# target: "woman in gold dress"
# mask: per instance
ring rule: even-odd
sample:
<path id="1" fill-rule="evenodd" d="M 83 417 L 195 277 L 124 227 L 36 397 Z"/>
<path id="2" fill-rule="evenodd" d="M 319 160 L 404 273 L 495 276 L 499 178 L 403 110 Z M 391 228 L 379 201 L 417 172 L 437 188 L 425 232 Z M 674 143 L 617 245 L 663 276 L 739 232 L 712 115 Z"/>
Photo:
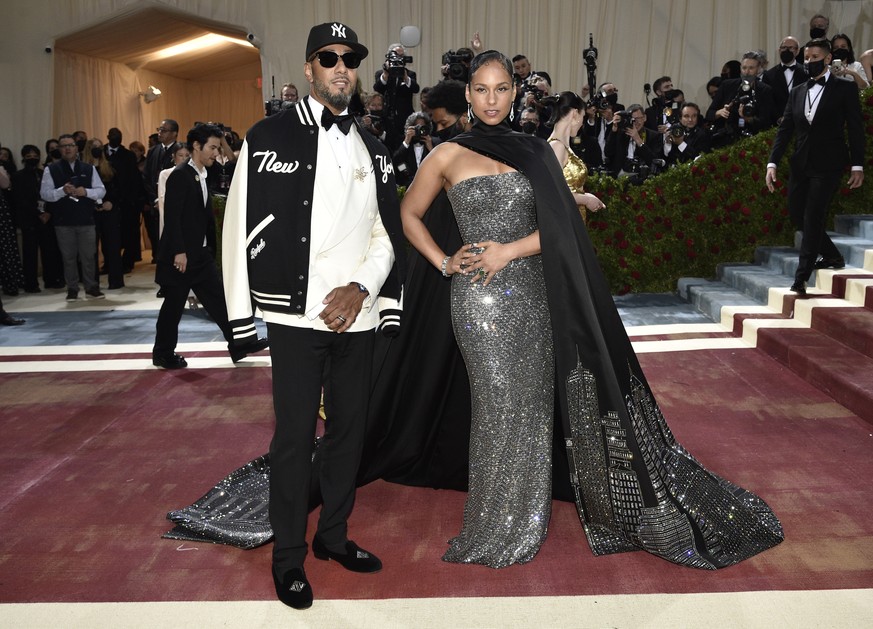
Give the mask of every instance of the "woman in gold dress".
<path id="1" fill-rule="evenodd" d="M 585 115 L 585 103 L 577 93 L 565 91 L 542 101 L 544 105 L 551 106 L 553 113 L 549 125 L 554 129 L 548 141 L 562 167 L 564 177 L 572 193 L 583 219 L 587 224 L 588 212 L 595 212 L 605 208 L 605 204 L 593 194 L 584 192 L 584 187 L 588 174 L 586 164 L 569 148 L 570 138 L 577 135 L 584 121 Z"/>

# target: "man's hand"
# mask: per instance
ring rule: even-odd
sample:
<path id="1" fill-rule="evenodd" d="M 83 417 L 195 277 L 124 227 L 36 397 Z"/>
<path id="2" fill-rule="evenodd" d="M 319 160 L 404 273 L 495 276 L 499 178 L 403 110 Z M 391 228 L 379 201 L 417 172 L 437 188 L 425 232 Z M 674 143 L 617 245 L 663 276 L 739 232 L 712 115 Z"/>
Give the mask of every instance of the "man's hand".
<path id="1" fill-rule="evenodd" d="M 775 191 L 775 187 L 774 184 L 777 180 L 776 172 L 776 168 L 768 167 L 766 172 L 765 181 L 768 189 L 771 193 Z"/>
<path id="2" fill-rule="evenodd" d="M 185 252 L 174 255 L 174 268 L 181 273 L 185 273 L 187 268 L 187 256 Z"/>
<path id="3" fill-rule="evenodd" d="M 848 180 L 848 185 L 850 189 L 854 189 L 858 188 L 863 185 L 864 175 L 863 171 L 854 171 L 853 169 Z"/>
<path id="4" fill-rule="evenodd" d="M 361 310 L 364 301 L 367 295 L 361 292 L 356 285 L 349 285 L 335 288 L 328 294 L 322 302 L 326 306 L 319 315 L 329 329 L 338 333 L 342 333 L 346 331 L 352 326 Z"/>
<path id="5" fill-rule="evenodd" d="M 715 116 L 719 118 L 727 119 L 730 117 L 731 111 L 732 103 L 729 103 L 720 109 L 716 111 Z"/>

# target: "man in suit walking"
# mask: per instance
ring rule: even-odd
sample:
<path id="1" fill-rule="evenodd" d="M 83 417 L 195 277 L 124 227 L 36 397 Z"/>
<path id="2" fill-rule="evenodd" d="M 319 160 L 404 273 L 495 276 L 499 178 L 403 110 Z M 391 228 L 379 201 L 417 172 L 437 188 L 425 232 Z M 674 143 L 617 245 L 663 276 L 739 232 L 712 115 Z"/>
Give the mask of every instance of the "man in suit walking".
<path id="1" fill-rule="evenodd" d="M 161 171 L 174 166 L 173 157 L 177 144 L 179 125 L 175 120 L 165 118 L 157 129 L 158 135 L 158 142 L 148 151 L 143 175 L 147 208 L 144 212 L 144 220 L 149 238 L 152 246 L 152 262 L 156 261 L 158 257 L 160 235 L 159 226 L 160 222 L 158 204 L 157 183 Z"/>
<path id="2" fill-rule="evenodd" d="M 347 522 L 353 506 L 368 407 L 375 329 L 380 324 L 376 296 L 399 300 L 404 267 L 402 229 L 392 163 L 387 148 L 347 113 L 361 60 L 369 53 L 349 26 L 336 22 L 313 26 L 307 40 L 304 73 L 311 91 L 292 108 L 262 120 L 248 130 L 228 198 L 224 225 L 222 266 L 234 339 L 241 344 L 254 334 L 253 305 L 263 312 L 271 344 L 273 395 L 276 425 L 270 448 L 269 516 L 274 535 L 272 573 L 277 597 L 292 608 L 303 609 L 312 605 L 313 593 L 303 568 L 307 550 L 306 536 L 311 476 L 316 473 L 323 503 L 312 546 L 316 558 L 336 561 L 352 572 L 377 572 L 382 566 L 380 559 L 348 539 Z M 327 419 L 317 472 L 312 464 L 316 419 L 323 388 Z"/>
<path id="3" fill-rule="evenodd" d="M 766 172 L 766 183 L 771 192 L 775 190 L 776 168 L 791 139 L 795 135 L 795 150 L 790 159 L 791 171 L 788 192 L 788 205 L 792 222 L 803 231 L 798 265 L 791 291 L 806 295 L 806 283 L 815 268 L 843 268 L 846 262 L 825 231 L 829 205 L 839 185 L 843 170 L 851 163 L 848 185 L 851 190 L 862 186 L 865 143 L 858 89 L 853 82 L 839 80 L 830 73 L 831 49 L 828 40 L 818 39 L 805 44 L 805 68 L 811 79 L 792 90 L 774 142 Z M 846 147 L 845 132 L 850 143 Z"/>
<path id="4" fill-rule="evenodd" d="M 791 36 L 786 36 L 779 45 L 779 52 L 781 63 L 765 71 L 762 80 L 773 89 L 773 96 L 780 121 L 790 93 L 793 88 L 802 84 L 809 78 L 802 66 L 796 59 L 800 49 L 798 40 Z"/>
<path id="5" fill-rule="evenodd" d="M 187 360 L 175 353 L 178 336 L 178 326 L 186 304 L 189 291 L 193 291 L 206 311 L 223 332 L 234 363 L 248 354 L 267 348 L 267 340 L 255 337 L 244 344 L 235 344 L 228 318 L 222 282 L 215 262 L 216 232 L 211 200 L 207 185 L 207 169 L 214 161 L 221 145 L 222 131 L 213 125 L 199 124 L 188 132 L 187 142 L 191 157 L 189 161 L 176 167 L 168 178 L 164 203 L 164 224 L 157 262 L 156 281 L 162 288 L 164 299 L 156 325 L 156 336 L 153 351 L 153 365 L 167 369 L 179 369 L 187 366 Z"/>

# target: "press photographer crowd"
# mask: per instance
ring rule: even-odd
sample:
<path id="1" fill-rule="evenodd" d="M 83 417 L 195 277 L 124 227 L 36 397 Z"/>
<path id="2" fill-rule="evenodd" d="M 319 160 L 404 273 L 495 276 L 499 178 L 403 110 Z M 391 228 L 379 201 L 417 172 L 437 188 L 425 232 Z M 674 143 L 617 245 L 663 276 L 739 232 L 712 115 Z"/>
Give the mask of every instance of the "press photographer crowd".
<path id="1" fill-rule="evenodd" d="M 4 295 L 41 292 L 38 275 L 41 271 L 44 289 L 66 289 L 66 300 L 78 301 L 80 283 L 87 298 L 101 299 L 100 278 L 105 273 L 108 291 L 124 288 L 124 277 L 142 258 L 143 248 L 150 249 L 152 264 L 160 259 L 163 201 L 167 178 L 176 165 L 195 162 L 213 196 L 227 194 L 242 141 L 236 131 L 219 123 L 197 123 L 187 136 L 175 120 L 165 119 L 144 144 L 136 139 L 125 147 L 120 129 L 110 128 L 103 139 L 78 131 L 19 148 L 0 147 L 0 281 Z M 640 102 L 621 104 L 618 86 L 607 77 L 597 77 L 598 53 L 591 35 L 582 54 L 588 78 L 579 90 L 556 91 L 549 73 L 535 67 L 523 53 L 512 57 L 517 94 L 511 118 L 514 129 L 549 140 L 565 169 L 574 167 L 584 174 L 595 172 L 637 184 L 660 172 L 779 124 L 791 90 L 824 72 L 865 89 L 873 76 L 873 49 L 856 57 L 850 37 L 841 33 L 828 37 L 829 19 L 817 14 L 810 22 L 809 43 L 787 35 L 777 48 L 778 63 L 771 64 L 764 50 L 749 50 L 738 60 L 729 60 L 705 86 L 711 102 L 702 105 L 687 100 L 680 77 L 660 76 L 642 86 Z M 370 86 L 360 79 L 349 107 L 364 133 L 371 133 L 391 150 L 397 186 L 409 186 L 421 162 L 437 144 L 469 129 L 473 123 L 464 94 L 471 60 L 484 49 L 477 32 L 468 46 L 447 50 L 439 60 L 442 80 L 429 88 L 418 85 L 413 59 L 399 42 L 390 44 Z M 285 82 L 278 97 L 265 101 L 265 116 L 288 115 L 307 91 Z M 811 42 L 827 46 L 831 62 L 805 59 L 804 49 Z M 580 207 L 595 211 L 604 203 L 583 192 L 579 183 Z M 24 322 L 7 315 L 0 304 L 0 324 L 17 325 Z M 207 154 L 202 132 L 215 139 L 214 155 Z M 622 95 L 637 91 L 622 85 Z"/>

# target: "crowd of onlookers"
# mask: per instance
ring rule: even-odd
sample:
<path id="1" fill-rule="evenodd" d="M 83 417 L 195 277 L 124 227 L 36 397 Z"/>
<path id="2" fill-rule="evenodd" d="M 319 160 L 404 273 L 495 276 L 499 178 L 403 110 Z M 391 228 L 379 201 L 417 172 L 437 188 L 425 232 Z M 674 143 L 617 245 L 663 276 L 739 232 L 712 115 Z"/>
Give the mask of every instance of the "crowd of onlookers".
<path id="1" fill-rule="evenodd" d="M 43 148 L 27 143 L 16 155 L 10 148 L 0 146 L 0 280 L 4 295 L 41 292 L 38 275 L 41 268 L 44 288 L 67 288 L 67 300 L 78 300 L 80 282 L 87 297 L 101 299 L 100 276 L 105 274 L 108 291 L 124 287 L 124 277 L 142 257 L 143 230 L 154 258 L 159 244 L 163 187 L 171 168 L 189 159 L 189 147 L 178 141 L 179 123 L 167 118 L 148 139 L 148 149 L 138 140 L 125 147 L 120 129 L 109 128 L 105 141 L 78 131 L 45 141 Z M 771 65 L 765 50 L 752 50 L 729 62 L 705 85 L 711 101 L 705 107 L 687 100 L 678 80 L 664 75 L 645 87 L 647 104 L 620 104 L 618 87 L 608 79 L 578 90 L 585 107 L 584 122 L 568 146 L 592 170 L 638 182 L 655 173 L 778 124 L 791 88 L 806 80 L 802 41 L 789 35 L 779 43 L 779 62 Z M 380 139 L 392 152 L 397 185 L 409 186 L 419 165 L 435 145 L 469 129 L 472 123 L 464 93 L 470 60 L 484 48 L 477 32 L 469 46 L 446 52 L 442 58 L 442 80 L 430 87 L 420 87 L 404 47 L 398 43 L 389 45 L 382 68 L 374 74 L 372 89 L 365 90 L 361 79 L 349 109 L 357 117 L 362 129 Z M 524 54 L 513 57 L 516 96 L 511 123 L 518 131 L 547 138 L 552 134 L 554 92 L 549 72 L 534 69 Z M 873 49 L 856 56 L 850 37 L 841 33 L 828 37 L 829 18 L 816 14 L 809 23 L 811 39 L 828 38 L 833 52 L 830 72 L 839 80 L 851 81 L 865 89 L 873 78 Z M 242 140 L 233 130 L 225 127 L 220 156 L 208 174 L 208 187 L 215 193 L 227 193 Z M 283 85 L 280 102 L 266 113 L 271 116 L 296 103 L 300 96 L 296 85 Z M 417 93 L 421 107 L 416 109 L 412 100 Z"/>

